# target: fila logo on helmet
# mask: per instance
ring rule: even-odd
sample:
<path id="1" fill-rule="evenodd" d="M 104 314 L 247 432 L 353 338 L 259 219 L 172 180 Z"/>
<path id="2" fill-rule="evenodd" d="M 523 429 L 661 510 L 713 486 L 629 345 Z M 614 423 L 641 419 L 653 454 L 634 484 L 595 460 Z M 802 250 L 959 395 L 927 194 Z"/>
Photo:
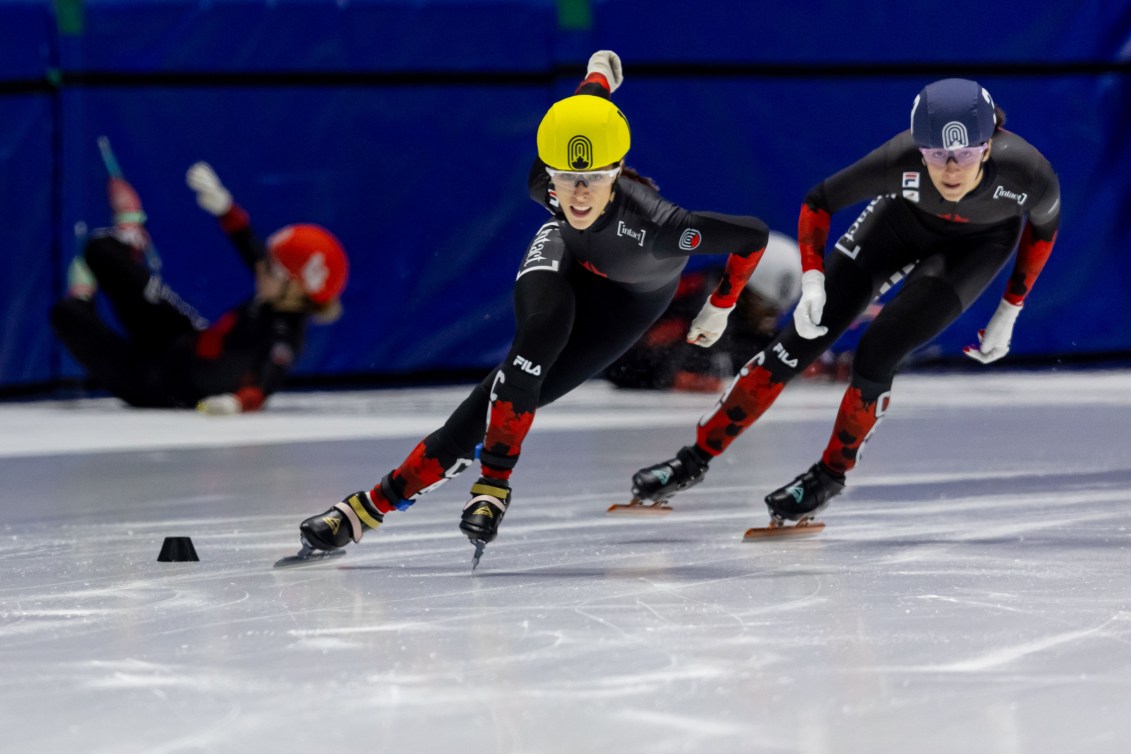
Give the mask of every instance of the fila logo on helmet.
<path id="1" fill-rule="evenodd" d="M 961 148 L 969 146 L 968 133 L 965 125 L 958 121 L 953 121 L 944 125 L 942 129 L 942 140 L 945 149 L 950 149 Z"/>
<path id="2" fill-rule="evenodd" d="M 701 244 L 702 238 L 702 234 L 696 229 L 689 228 L 684 231 L 681 237 L 678 245 L 680 249 L 687 251 L 691 251 L 695 249 Z"/>

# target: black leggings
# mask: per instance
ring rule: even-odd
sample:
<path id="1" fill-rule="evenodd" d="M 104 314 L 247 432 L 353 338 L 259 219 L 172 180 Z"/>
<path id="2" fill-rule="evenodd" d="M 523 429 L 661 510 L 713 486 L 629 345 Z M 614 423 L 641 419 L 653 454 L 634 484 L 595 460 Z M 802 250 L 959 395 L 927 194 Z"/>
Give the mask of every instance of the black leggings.
<path id="1" fill-rule="evenodd" d="M 829 328 L 825 336 L 811 340 L 800 337 L 792 321 L 762 350 L 749 361 L 709 415 L 702 418 L 697 429 L 697 446 L 710 455 L 719 455 L 771 406 L 786 385 L 835 342 L 884 287 L 910 271 L 903 288 L 880 312 L 862 336 L 854 358 L 852 381 L 840 408 L 830 443 L 822 460 L 835 473 L 844 474 L 855 465 L 863 445 L 884 410 L 896 371 L 906 356 L 949 326 L 982 292 L 1007 262 L 1019 237 L 1020 221 L 983 228 L 947 228 L 947 235 L 929 230 L 904 202 L 887 197 L 875 200 L 826 256 L 825 289 L 827 298 L 820 324 Z"/>
<path id="2" fill-rule="evenodd" d="M 1021 221 L 1005 223 L 950 238 L 924 229 L 901 200 L 884 197 L 873 202 L 858 221 L 851 238 L 844 236 L 826 256 L 825 285 L 827 299 L 821 322 L 829 330 L 825 336 L 810 341 L 799 336 L 791 320 L 765 350 L 765 366 L 778 382 L 785 382 L 802 371 L 834 343 L 876 297 L 906 273 L 903 288 L 884 307 L 862 335 L 853 362 L 854 376 L 870 383 L 890 385 L 899 364 L 915 349 L 930 341 L 956 320 L 981 294 L 1008 261 L 1019 238 Z"/>
<path id="3" fill-rule="evenodd" d="M 474 389 L 430 440 L 444 443 L 449 452 L 466 458 L 483 439 L 491 393 L 502 396 L 509 387 L 510 397 L 530 410 L 549 404 L 598 374 L 636 342 L 668 307 L 678 286 L 678 278 L 659 290 L 641 294 L 632 293 L 574 264 L 561 273 L 538 269 L 518 278 L 514 291 L 517 331 L 507 357 Z M 529 373 L 537 367 L 539 375 Z"/>
<path id="4" fill-rule="evenodd" d="M 191 403 L 191 397 L 170 386 L 165 374 L 164 362 L 170 345 L 183 336 L 194 333 L 203 321 L 136 258 L 131 248 L 111 235 L 94 236 L 86 246 L 84 258 L 124 331 L 124 336 L 106 324 L 99 316 L 94 302 L 71 298 L 56 303 L 51 310 L 51 323 L 58 336 L 75 359 L 106 389 L 131 405 L 142 407 L 170 407 Z"/>

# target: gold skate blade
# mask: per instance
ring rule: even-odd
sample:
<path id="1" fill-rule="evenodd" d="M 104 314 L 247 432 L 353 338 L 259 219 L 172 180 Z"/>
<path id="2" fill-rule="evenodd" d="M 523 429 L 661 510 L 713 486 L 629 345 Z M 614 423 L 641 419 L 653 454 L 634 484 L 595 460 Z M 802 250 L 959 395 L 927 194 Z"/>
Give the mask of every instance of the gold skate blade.
<path id="1" fill-rule="evenodd" d="M 769 526 L 763 527 L 754 527 L 747 530 L 743 537 L 743 541 L 753 541 L 771 538 L 786 537 L 812 536 L 820 533 L 825 527 L 825 522 L 806 521 L 793 525 L 775 524 L 772 520 Z"/>
<path id="2" fill-rule="evenodd" d="M 620 515 L 664 516 L 671 512 L 672 508 L 668 505 L 666 500 L 651 503 L 647 503 L 643 500 L 634 497 L 629 504 L 614 504 L 608 508 L 607 513 L 611 514 Z"/>

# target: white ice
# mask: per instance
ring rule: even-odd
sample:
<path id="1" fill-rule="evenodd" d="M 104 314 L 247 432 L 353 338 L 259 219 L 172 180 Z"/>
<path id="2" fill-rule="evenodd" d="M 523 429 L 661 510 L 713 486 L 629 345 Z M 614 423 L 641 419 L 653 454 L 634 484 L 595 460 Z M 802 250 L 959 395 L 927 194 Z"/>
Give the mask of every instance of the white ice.
<path id="1" fill-rule="evenodd" d="M 471 547 L 456 527 L 473 471 L 426 497 L 332 562 L 300 569 L 272 570 L 274 559 L 297 551 L 297 523 L 352 491 L 372 486 L 457 404 L 468 388 L 278 395 L 261 415 L 210 419 L 190 412 L 132 411 L 109 399 L 0 403 L 0 749 L 15 752 L 418 752 L 489 753 L 868 752 L 1047 754 L 1131 751 L 1131 373 L 1120 371 L 1022 373 L 993 368 L 974 374 L 900 376 L 891 407 L 844 494 L 823 516 L 828 528 L 814 539 L 743 543 L 742 531 L 767 519 L 759 498 L 817 460 L 844 386 L 811 382 L 792 385 L 761 422 L 714 462 L 705 483 L 677 498 L 666 518 L 607 517 L 608 504 L 627 501 L 630 474 L 687 444 L 715 396 L 617 391 L 595 382 L 539 413 L 514 479 L 515 503 L 476 573 L 470 573 Z M 165 536 L 190 536 L 201 559 L 196 563 L 155 562 Z"/>

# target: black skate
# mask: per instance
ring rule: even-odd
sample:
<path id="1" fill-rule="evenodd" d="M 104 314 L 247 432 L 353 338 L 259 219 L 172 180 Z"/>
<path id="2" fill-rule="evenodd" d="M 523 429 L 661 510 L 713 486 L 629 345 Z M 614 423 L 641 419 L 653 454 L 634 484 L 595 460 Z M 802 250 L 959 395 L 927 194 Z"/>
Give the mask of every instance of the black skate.
<path id="1" fill-rule="evenodd" d="M 776 490 L 765 497 L 765 502 L 769 509 L 771 516 L 779 521 L 787 520 L 798 521 L 811 519 L 828 505 L 831 499 L 842 492 L 845 486 L 843 477 L 838 479 L 821 464 L 817 463 L 785 486 Z"/>
<path id="2" fill-rule="evenodd" d="M 824 529 L 825 523 L 813 521 L 814 517 L 828 506 L 831 499 L 842 492 L 845 486 L 844 480 L 831 474 L 821 463 L 817 463 L 783 487 L 767 495 L 764 500 L 769 510 L 771 519 L 768 526 L 751 528 L 745 532 L 744 540 L 748 541 L 782 535 L 803 535 L 816 534 Z M 785 521 L 794 521 L 795 525 L 787 525 Z"/>
<path id="3" fill-rule="evenodd" d="M 703 481 L 711 458 L 694 446 L 686 446 L 678 451 L 676 457 L 664 462 L 638 471 L 632 478 L 633 501 L 626 505 L 614 505 L 609 508 L 609 513 L 649 513 L 666 514 L 672 509 L 666 504 L 672 496 Z M 645 500 L 653 500 L 652 505 L 644 505 Z"/>
<path id="4" fill-rule="evenodd" d="M 465 505 L 461 518 L 460 529 L 469 539 L 476 549 L 473 556 L 472 571 L 476 568 L 486 545 L 496 538 L 501 521 L 508 507 L 511 495 L 508 481 L 481 477 L 471 488 L 472 499 Z"/>
<path id="5" fill-rule="evenodd" d="M 372 508 L 367 492 L 360 491 L 350 495 L 323 513 L 309 518 L 300 524 L 300 539 L 302 547 L 297 555 L 282 559 L 276 563 L 276 567 L 298 564 L 345 553 L 343 549 L 351 540 L 355 543 L 359 542 L 364 532 L 378 527 L 383 521 L 382 514 Z"/>

